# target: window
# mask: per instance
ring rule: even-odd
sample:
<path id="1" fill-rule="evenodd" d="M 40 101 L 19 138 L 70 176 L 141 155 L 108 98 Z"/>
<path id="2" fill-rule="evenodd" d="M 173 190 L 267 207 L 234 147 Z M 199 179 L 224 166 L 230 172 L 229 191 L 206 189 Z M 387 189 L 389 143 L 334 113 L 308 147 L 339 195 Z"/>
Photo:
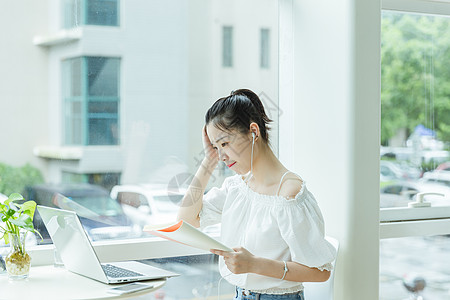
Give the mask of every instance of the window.
<path id="1" fill-rule="evenodd" d="M 120 183 L 120 173 L 90 173 L 80 174 L 64 171 L 62 173 L 62 183 L 87 183 L 99 185 L 104 187 L 110 190 L 114 186 Z"/>
<path id="2" fill-rule="evenodd" d="M 266 29 L 262 28 L 260 32 L 260 44 L 261 42 L 260 49 L 260 67 L 264 69 L 268 69 L 269 68 L 270 56 L 270 29 Z"/>
<path id="3" fill-rule="evenodd" d="M 119 0 L 63 0 L 63 28 L 71 28 L 83 25 L 114 26 L 119 26 Z"/>
<path id="4" fill-rule="evenodd" d="M 222 51 L 222 66 L 225 67 L 232 67 L 233 65 L 233 27 L 229 26 L 224 26 L 222 29 L 223 42 Z"/>
<path id="5" fill-rule="evenodd" d="M 443 299 L 448 296 L 449 285 L 447 267 L 443 258 L 448 253 L 450 226 L 450 190 L 440 170 L 450 158 L 450 105 L 449 98 L 450 74 L 447 67 L 450 62 L 450 40 L 446 37 L 450 27 L 450 17 L 444 16 L 385 10 L 382 14 L 381 33 L 381 128 L 380 197 L 381 217 L 380 266 L 380 299 L 398 299 L 412 296 L 411 285 L 425 282 L 425 289 L 418 291 L 418 296 L 433 299 Z M 420 200 L 419 193 L 440 193 L 440 195 L 429 194 L 422 197 L 431 207 L 409 208 L 410 203 Z"/>
<path id="6" fill-rule="evenodd" d="M 382 39 L 381 52 L 382 56 L 381 77 L 381 138 L 382 144 L 381 153 L 380 176 L 382 185 L 381 203 L 389 191 L 394 188 L 402 190 L 403 195 L 398 194 L 398 203 L 403 201 L 403 205 L 392 204 L 396 206 L 405 206 L 404 197 L 413 198 L 418 192 L 436 192 L 444 194 L 443 199 L 450 199 L 450 191 L 436 168 L 450 159 L 450 107 L 448 87 L 450 83 L 450 74 L 447 67 L 450 62 L 450 41 L 444 38 L 450 27 L 450 21 L 448 17 L 384 11 L 382 15 Z M 424 199 L 436 204 L 442 203 L 437 196 L 431 195 Z"/>
<path id="7" fill-rule="evenodd" d="M 86 15 L 86 25 L 93 25 L 114 26 L 118 26 L 119 21 L 118 20 L 118 10 L 119 0 L 87 0 Z"/>
<path id="8" fill-rule="evenodd" d="M 119 116 L 119 89 L 120 59 L 116 58 L 96 57 L 80 57 L 63 61 L 63 81 L 65 84 L 63 89 L 65 109 L 65 140 L 67 145 L 117 145 L 119 142 L 118 134 Z"/>
<path id="9" fill-rule="evenodd" d="M 3 69 L 23 70 L 24 76 L 14 84 L 29 87 L 10 101 L 12 111 L 22 111 L 25 128 L 34 128 L 21 133 L 20 139 L 28 142 L 23 151 L 1 151 L 0 162 L 30 162 L 43 176 L 39 183 L 47 193 L 38 193 L 37 183 L 23 179 L 15 190 L 22 191 L 29 181 L 41 202 L 79 205 L 98 210 L 102 217 L 115 212 L 119 226 L 104 225 L 87 230 L 101 256 L 116 255 L 112 260 L 133 259 L 196 253 L 173 244 L 167 245 L 152 237 L 140 234 L 143 225 L 157 219 L 157 223 L 168 223 L 175 217 L 185 186 L 195 173 L 204 154 L 200 138 L 206 111 L 214 101 L 241 87 L 250 88 L 260 96 L 271 118 L 278 121 L 278 69 L 276 64 L 261 77 L 258 61 L 260 43 L 257 34 L 263 26 L 271 27 L 270 49 L 278 50 L 278 1 L 258 5 L 262 14 L 267 16 L 263 21 L 250 21 L 247 17 L 251 9 L 229 9 L 229 5 L 220 1 L 214 1 L 207 5 L 197 3 L 186 5 L 176 2 L 130 1 L 78 1 L 45 3 L 44 11 L 48 11 L 52 20 L 65 19 L 74 26 L 88 25 L 88 8 L 109 3 L 110 12 L 98 15 L 104 24 L 113 24 L 107 19 L 113 15 L 120 16 L 125 30 L 106 30 L 98 25 L 84 28 L 76 39 L 67 40 L 58 34 L 59 26 L 37 17 L 32 12 L 24 18 L 22 38 L 5 41 L 8 51 L 16 52 L 20 49 L 27 49 L 30 60 L 18 60 L 21 65 L 5 65 Z M 221 185 L 224 179 L 234 173 L 220 163 L 211 176 L 207 189 Z M 30 28 L 48 28 L 48 43 L 37 45 L 30 43 L 34 37 Z M 252 38 L 233 34 L 234 28 L 248 28 Z M 275 125 L 269 134 L 273 147 L 277 147 L 278 133 Z M 139 250 L 141 254 L 109 248 L 125 245 Z M 233 66 L 233 74 L 221 66 L 226 52 L 226 64 Z M 120 186 L 124 193 L 119 195 L 112 193 L 114 186 Z M 28 103 L 34 110 L 24 110 L 18 103 Z M 109 239 L 118 239 L 129 238 L 126 242 L 103 241 Z M 39 85 L 33 72 L 49 75 L 39 77 Z M 254 58 L 240 61 L 233 58 L 246 56 Z M 0 140 L 5 140 L 5 131 L 0 131 Z M 84 198 L 76 198 L 73 194 L 85 194 Z M 177 192 L 169 191 L 169 187 L 174 185 Z M 61 15 L 61 9 L 66 9 L 67 15 Z M 28 245 L 41 242 L 37 238 Z M 69 184 L 77 187 L 68 191 Z M 17 9 L 23 9 L 20 5 L 13 3 Z M 52 251 L 44 245 L 40 249 Z M 60 193 L 69 199 L 63 198 L 56 195 Z M 39 259 L 32 258 L 39 265 Z"/>

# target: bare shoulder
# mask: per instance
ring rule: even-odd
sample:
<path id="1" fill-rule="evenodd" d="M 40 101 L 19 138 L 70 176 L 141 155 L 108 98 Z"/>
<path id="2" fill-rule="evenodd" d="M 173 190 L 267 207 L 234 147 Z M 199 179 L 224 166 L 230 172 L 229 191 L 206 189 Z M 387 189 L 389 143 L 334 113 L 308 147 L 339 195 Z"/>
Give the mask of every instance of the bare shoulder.
<path id="1" fill-rule="evenodd" d="M 301 191 L 303 184 L 303 180 L 296 175 L 291 173 L 289 173 L 284 178 L 280 188 L 279 195 L 284 197 L 288 199 L 295 198 L 296 195 Z"/>

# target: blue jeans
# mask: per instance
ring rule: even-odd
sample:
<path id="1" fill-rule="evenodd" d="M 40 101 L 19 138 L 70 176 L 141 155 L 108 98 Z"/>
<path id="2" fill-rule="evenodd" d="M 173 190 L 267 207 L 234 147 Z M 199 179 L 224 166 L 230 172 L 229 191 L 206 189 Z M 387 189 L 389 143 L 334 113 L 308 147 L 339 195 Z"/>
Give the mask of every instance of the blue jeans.
<path id="1" fill-rule="evenodd" d="M 251 292 L 246 292 L 242 289 L 238 287 L 236 287 L 236 293 L 234 299 L 235 300 L 305 300 L 303 291 L 301 291 L 293 293 L 277 295 L 275 294 L 263 294 Z"/>

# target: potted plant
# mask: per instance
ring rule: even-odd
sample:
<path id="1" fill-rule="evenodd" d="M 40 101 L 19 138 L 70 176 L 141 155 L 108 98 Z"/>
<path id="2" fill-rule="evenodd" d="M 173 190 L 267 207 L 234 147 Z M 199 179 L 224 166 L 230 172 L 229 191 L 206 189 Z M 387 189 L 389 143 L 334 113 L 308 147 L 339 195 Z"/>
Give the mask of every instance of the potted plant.
<path id="1" fill-rule="evenodd" d="M 10 244 L 10 252 L 5 259 L 6 268 L 10 279 L 24 279 L 28 277 L 31 261 L 30 255 L 26 252 L 25 243 L 26 236 L 28 232 L 36 233 L 40 235 L 38 231 L 34 229 L 33 222 L 34 213 L 36 208 L 36 201 L 25 201 L 22 195 L 17 193 L 13 193 L 2 203 L 0 203 L 0 216 L 1 220 L 0 225 L 0 240 L 3 239 L 6 244 Z"/>

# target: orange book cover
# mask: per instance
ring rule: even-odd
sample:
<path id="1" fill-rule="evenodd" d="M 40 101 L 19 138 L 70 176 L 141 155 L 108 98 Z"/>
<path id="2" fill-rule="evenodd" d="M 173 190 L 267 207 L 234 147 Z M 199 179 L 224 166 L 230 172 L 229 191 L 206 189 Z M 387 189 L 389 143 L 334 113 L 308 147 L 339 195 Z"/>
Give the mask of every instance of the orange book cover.
<path id="1" fill-rule="evenodd" d="M 160 225 L 146 225 L 143 230 L 144 231 L 163 238 L 186 245 L 200 249 L 208 251 L 215 249 L 232 252 L 234 251 L 230 248 L 199 230 L 188 223 L 182 220 L 175 223 L 166 224 Z"/>

